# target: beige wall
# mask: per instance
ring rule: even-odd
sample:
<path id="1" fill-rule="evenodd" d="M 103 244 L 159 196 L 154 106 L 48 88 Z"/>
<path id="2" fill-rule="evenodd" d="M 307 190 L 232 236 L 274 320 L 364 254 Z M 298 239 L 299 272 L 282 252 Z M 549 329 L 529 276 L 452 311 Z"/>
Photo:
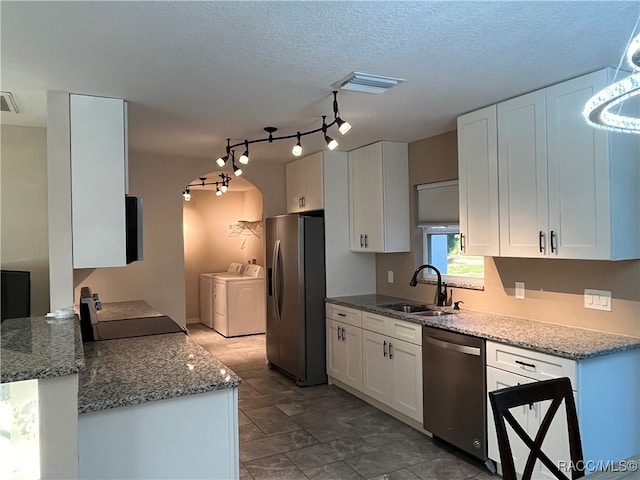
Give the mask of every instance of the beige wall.
<path id="1" fill-rule="evenodd" d="M 47 158 L 47 130 L 42 128 L 1 125 L 1 226 L 1 249 L 0 256 L 2 269 L 22 270 L 31 271 L 31 315 L 45 315 L 49 310 L 49 262 L 48 239 Z"/>
<path id="2" fill-rule="evenodd" d="M 126 267 L 74 271 L 75 298 L 77 302 L 80 287 L 86 285 L 99 294 L 103 302 L 141 299 L 147 301 L 153 308 L 171 317 L 182 325 L 186 325 L 186 293 L 183 230 L 183 198 L 181 193 L 185 186 L 195 178 L 210 173 L 214 165 L 212 159 L 202 159 L 149 156 L 131 152 L 129 158 L 130 194 L 143 197 L 144 260 L 131 264 Z M 285 212 L 284 165 L 266 165 L 252 162 L 244 170 L 246 179 L 262 192 L 264 201 L 264 217 Z"/>
<path id="3" fill-rule="evenodd" d="M 619 262 L 540 259 L 497 258 L 485 257 L 485 291 L 477 291 L 453 288 L 453 299 L 465 301 L 462 307 L 466 309 L 491 312 L 525 318 L 629 335 L 640 336 L 640 260 Z M 415 185 L 425 183 L 457 178 L 457 137 L 455 131 L 409 144 L 409 175 L 412 192 L 410 204 L 412 225 L 415 225 Z M 396 296 L 420 301 L 433 302 L 436 287 L 419 283 L 415 288 L 409 287 L 409 281 L 416 266 L 422 264 L 422 235 L 420 229 L 412 227 L 411 253 L 376 255 L 376 293 Z M 583 308 L 583 292 L 586 288 L 612 291 L 612 313 L 590 310 Z M 526 287 L 526 300 L 515 300 L 514 281 L 524 282 Z M 387 270 L 394 270 L 395 282 L 391 285 L 387 281 Z"/>
<path id="4" fill-rule="evenodd" d="M 231 261 L 246 264 L 254 258 L 259 265 L 264 265 L 264 239 L 261 234 L 259 238 L 246 230 L 241 234 L 233 233 L 229 227 L 241 220 L 253 221 L 262 219 L 262 195 L 255 189 L 237 192 L 230 191 L 219 197 L 211 190 L 191 190 L 191 201 L 183 203 L 184 255 L 186 291 L 186 317 L 188 322 L 199 321 L 200 312 L 199 303 L 199 277 L 200 273 L 225 271 Z"/>

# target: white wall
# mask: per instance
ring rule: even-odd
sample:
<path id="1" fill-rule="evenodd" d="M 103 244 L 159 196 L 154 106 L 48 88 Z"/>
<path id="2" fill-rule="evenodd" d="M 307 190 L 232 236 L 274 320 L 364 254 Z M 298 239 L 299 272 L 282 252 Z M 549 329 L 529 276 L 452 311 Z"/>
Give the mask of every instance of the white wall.
<path id="1" fill-rule="evenodd" d="M 1 125 L 1 179 L 0 198 L 1 211 L 0 218 L 1 247 L 0 256 L 2 269 L 31 271 L 31 315 L 45 315 L 49 310 L 49 268 L 47 196 L 47 131 L 43 128 Z"/>

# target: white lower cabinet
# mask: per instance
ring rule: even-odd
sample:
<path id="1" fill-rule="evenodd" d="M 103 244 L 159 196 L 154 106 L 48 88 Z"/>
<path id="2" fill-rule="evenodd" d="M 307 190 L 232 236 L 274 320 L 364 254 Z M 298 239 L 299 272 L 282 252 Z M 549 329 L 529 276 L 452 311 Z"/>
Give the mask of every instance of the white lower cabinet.
<path id="1" fill-rule="evenodd" d="M 417 421 L 422 423 L 422 354 L 420 346 L 373 332 L 364 329 L 362 333 L 363 351 L 363 393 L 385 404 L 403 414 Z"/>
<path id="2" fill-rule="evenodd" d="M 623 351 L 581 360 L 573 360 L 520 348 L 488 341 L 486 345 L 487 371 L 487 391 L 553 378 L 568 377 L 571 382 L 576 405 L 585 465 L 589 472 L 605 466 L 606 462 L 622 460 L 640 451 L 640 413 L 637 408 L 640 403 L 640 349 Z M 569 462 L 566 416 L 563 404 L 553 421 L 542 448 L 556 465 L 561 461 Z M 511 410 L 512 414 L 533 439 L 551 402 L 540 403 Z M 492 409 L 487 398 L 488 446 L 489 459 L 500 461 Z M 510 432 L 516 472 L 522 473 L 528 452 L 515 433 Z M 556 478 L 538 462 L 534 471 L 533 479 Z"/>
<path id="3" fill-rule="evenodd" d="M 360 328 L 347 324 L 327 319 L 326 331 L 327 339 L 327 374 L 332 377 L 344 383 L 357 389 L 362 389 L 362 332 Z"/>
<path id="4" fill-rule="evenodd" d="M 423 420 L 421 326 L 413 323 L 332 304 L 326 304 L 326 339 L 327 375 L 333 380 L 354 388 L 366 402 L 370 398 L 421 424 Z"/>

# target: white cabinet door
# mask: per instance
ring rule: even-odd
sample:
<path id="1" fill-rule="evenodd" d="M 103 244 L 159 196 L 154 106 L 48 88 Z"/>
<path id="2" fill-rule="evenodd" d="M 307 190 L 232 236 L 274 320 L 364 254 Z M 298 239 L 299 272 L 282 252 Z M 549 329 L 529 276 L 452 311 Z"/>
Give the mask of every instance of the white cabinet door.
<path id="1" fill-rule="evenodd" d="M 408 148 L 406 143 L 386 142 L 379 142 L 349 152 L 349 197 L 350 219 L 350 240 L 351 250 L 365 252 L 401 252 L 409 250 L 409 192 L 408 169 Z"/>
<path id="2" fill-rule="evenodd" d="M 498 104 L 498 132 L 500 239 L 500 256 L 521 257 L 545 257 L 548 253 L 548 223 L 547 160 L 545 90 L 540 90 Z"/>
<path id="3" fill-rule="evenodd" d="M 327 371 L 327 375 L 341 381 L 345 381 L 346 355 L 346 349 L 344 344 L 341 340 L 341 336 L 339 324 L 333 320 L 326 319 L 326 347 L 327 351 L 326 355 Z"/>
<path id="4" fill-rule="evenodd" d="M 342 332 L 343 342 L 345 346 L 345 351 L 344 382 L 358 390 L 362 390 L 362 379 L 363 375 L 362 364 L 362 329 L 347 324 L 342 326 L 343 330 Z"/>
<path id="5" fill-rule="evenodd" d="M 388 402 L 389 406 L 415 420 L 421 423 L 423 419 L 422 360 L 422 350 L 420 346 L 397 339 L 389 339 L 388 356 L 391 367 L 391 373 L 388 378 L 391 385 L 388 390 L 389 394 Z"/>
<path id="6" fill-rule="evenodd" d="M 389 393 L 389 387 L 388 378 L 391 373 L 391 366 L 388 360 L 388 342 L 387 337 L 367 330 L 362 330 L 362 349 L 363 365 L 362 392 L 383 403 L 388 403 Z"/>
<path id="7" fill-rule="evenodd" d="M 287 213 L 293 213 L 307 211 L 320 210 L 324 208 L 323 160 L 323 152 L 320 152 L 286 164 Z"/>
<path id="8" fill-rule="evenodd" d="M 324 208 L 324 195 L 323 172 L 323 152 L 319 152 L 305 158 L 305 190 L 303 204 L 303 209 L 306 211 L 320 210 Z"/>
<path id="9" fill-rule="evenodd" d="M 305 165 L 300 161 L 295 161 L 286 164 L 285 168 L 286 172 L 286 193 L 287 213 L 295 213 L 303 210 L 302 199 L 306 187 L 305 170 Z"/>
<path id="10" fill-rule="evenodd" d="M 125 198 L 127 187 L 126 103 L 121 99 L 76 95 L 70 95 L 71 172 L 72 198 L 73 268 L 94 268 L 126 265 L 126 225 Z"/>
<path id="11" fill-rule="evenodd" d="M 605 69 L 547 88 L 548 149 L 549 175 L 550 230 L 555 234 L 558 258 L 610 259 L 638 258 L 640 254 L 638 219 L 640 215 L 637 192 L 640 179 L 639 145 L 638 136 L 608 132 L 590 126 L 575 112 L 580 112 L 589 98 L 610 83 L 613 75 L 612 69 Z"/>
<path id="12" fill-rule="evenodd" d="M 362 333 L 361 329 L 348 324 L 340 323 L 330 319 L 326 319 L 326 345 L 327 353 L 326 357 L 328 375 L 358 390 L 362 390 Z"/>
<path id="13" fill-rule="evenodd" d="M 460 217 L 461 248 L 464 254 L 491 256 L 499 256 L 498 183 L 497 132 L 496 107 L 491 106 L 459 117 L 457 122 L 458 130 L 459 201 Z"/>

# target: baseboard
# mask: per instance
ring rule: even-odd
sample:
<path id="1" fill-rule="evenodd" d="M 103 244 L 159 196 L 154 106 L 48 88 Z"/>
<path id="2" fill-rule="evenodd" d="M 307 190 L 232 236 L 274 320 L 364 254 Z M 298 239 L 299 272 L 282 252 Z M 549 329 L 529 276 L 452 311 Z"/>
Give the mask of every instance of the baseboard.
<path id="1" fill-rule="evenodd" d="M 194 317 L 192 318 L 187 318 L 186 322 L 187 324 L 200 323 L 200 318 L 198 317 Z"/>

